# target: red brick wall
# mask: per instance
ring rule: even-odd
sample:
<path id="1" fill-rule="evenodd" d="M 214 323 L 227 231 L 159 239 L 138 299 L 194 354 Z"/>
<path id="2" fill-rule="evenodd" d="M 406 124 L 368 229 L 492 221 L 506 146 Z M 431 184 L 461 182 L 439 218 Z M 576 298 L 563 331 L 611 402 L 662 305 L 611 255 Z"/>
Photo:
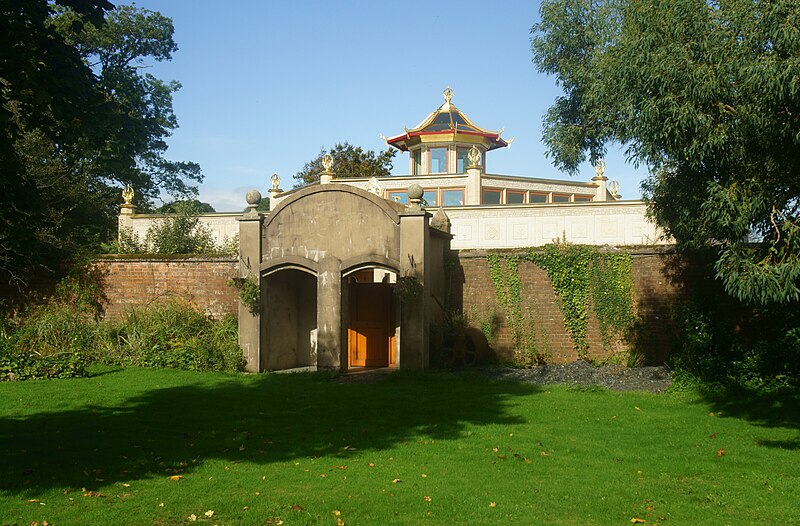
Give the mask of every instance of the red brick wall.
<path id="1" fill-rule="evenodd" d="M 238 307 L 236 290 L 228 283 L 229 279 L 236 276 L 238 267 L 236 259 L 215 257 L 170 257 L 166 258 L 115 256 L 102 258 L 97 264 L 103 271 L 104 292 L 106 299 L 106 318 L 118 318 L 130 307 L 144 305 L 159 299 L 177 297 L 191 302 L 213 317 L 220 317 L 228 313 L 236 314 Z"/>
<path id="2" fill-rule="evenodd" d="M 188 300 L 215 317 L 237 312 L 236 290 L 227 281 L 237 274 L 237 260 L 228 258 L 151 258 L 118 256 L 105 258 L 97 264 L 105 271 L 104 288 L 107 299 L 106 318 L 117 318 L 132 306 L 146 304 L 160 298 L 175 296 Z M 638 320 L 635 330 L 614 350 L 603 349 L 597 319 L 591 310 L 587 338 L 592 359 L 601 360 L 613 352 L 633 347 L 643 355 L 647 363 L 663 363 L 669 352 L 673 331 L 671 325 L 672 309 L 682 290 L 671 276 L 676 257 L 662 250 L 630 250 L 633 258 L 633 274 Z M 484 251 L 460 251 L 458 261 L 451 273 L 451 305 L 466 314 L 472 325 L 479 328 L 482 323 L 492 325 L 492 349 L 499 361 L 512 361 L 514 356 L 512 336 L 503 310 L 499 307 Z M 560 303 L 545 272 L 532 263 L 521 261 L 519 265 L 523 314 L 528 332 L 535 335 L 537 349 L 554 362 L 575 361 L 577 357 L 571 338 L 565 329 Z"/>
<path id="3" fill-rule="evenodd" d="M 669 275 L 673 256 L 663 250 L 638 250 L 632 250 L 632 270 L 638 320 L 634 331 L 611 349 L 603 349 L 598 322 L 591 308 L 587 333 L 590 358 L 601 361 L 612 353 L 632 349 L 642 354 L 645 363 L 663 363 L 667 358 L 671 344 L 671 317 L 673 306 L 680 293 L 680 288 Z M 512 361 L 514 357 L 514 345 L 505 312 L 499 307 L 484 251 L 461 251 L 451 281 L 453 306 L 463 312 L 476 328 L 491 322 L 493 338 L 490 344 L 499 361 Z M 574 361 L 578 358 L 572 341 L 565 328 L 559 299 L 553 290 L 547 274 L 534 264 L 520 260 L 519 269 L 521 283 L 522 311 L 526 331 L 536 338 L 536 348 L 554 362 Z"/>

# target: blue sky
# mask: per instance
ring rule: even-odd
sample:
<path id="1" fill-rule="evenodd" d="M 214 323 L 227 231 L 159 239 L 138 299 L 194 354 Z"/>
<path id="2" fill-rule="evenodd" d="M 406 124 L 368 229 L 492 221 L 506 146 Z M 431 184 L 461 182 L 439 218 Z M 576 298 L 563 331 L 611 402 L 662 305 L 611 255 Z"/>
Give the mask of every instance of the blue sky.
<path id="1" fill-rule="evenodd" d="M 184 86 L 174 95 L 174 108 L 180 127 L 169 140 L 168 158 L 199 162 L 205 176 L 199 196 L 220 211 L 242 210 L 245 192 L 254 187 L 266 194 L 272 172 L 280 173 L 284 190 L 292 187 L 294 174 L 323 149 L 344 141 L 376 151 L 386 148 L 379 135 L 391 136 L 415 125 L 443 102 L 441 92 L 449 85 L 454 91 L 453 103 L 480 126 L 495 130 L 504 129 L 503 138 L 516 138 L 511 148 L 492 151 L 487 158 L 487 170 L 492 173 L 550 178 L 569 178 L 553 167 L 540 140 L 542 116 L 560 92 L 553 78 L 538 74 L 531 60 L 529 29 L 538 18 L 538 2 L 515 0 L 495 3 L 469 0 L 455 2 L 307 1 L 281 1 L 141 0 L 135 4 L 173 18 L 178 49 L 171 62 L 156 64 L 148 70 L 163 80 L 177 80 Z M 625 162 L 624 152 L 613 146 L 606 157 L 608 177 L 619 180 L 623 199 L 639 198 L 639 185 L 646 173 Z M 393 174 L 408 174 L 408 153 L 396 156 Z M 595 173 L 587 163 L 576 179 L 589 180 Z"/>

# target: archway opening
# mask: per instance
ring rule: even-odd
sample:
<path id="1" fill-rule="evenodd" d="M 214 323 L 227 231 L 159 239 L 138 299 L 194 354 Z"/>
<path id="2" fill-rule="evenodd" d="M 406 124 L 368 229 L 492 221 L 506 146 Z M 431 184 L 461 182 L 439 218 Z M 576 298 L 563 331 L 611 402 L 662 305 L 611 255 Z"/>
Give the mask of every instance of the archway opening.
<path id="1" fill-rule="evenodd" d="M 399 324 L 397 301 L 392 288 L 398 278 L 395 272 L 381 268 L 363 268 L 349 274 L 344 278 L 347 290 L 347 314 L 345 318 L 347 325 L 347 368 L 351 370 L 362 368 L 397 367 Z"/>
<path id="2" fill-rule="evenodd" d="M 271 273 L 264 277 L 264 282 L 269 298 L 265 305 L 266 329 L 264 333 L 266 340 L 263 345 L 262 368 L 266 370 L 276 370 L 315 366 L 317 362 L 317 280 L 316 276 L 304 271 L 288 268 Z"/>

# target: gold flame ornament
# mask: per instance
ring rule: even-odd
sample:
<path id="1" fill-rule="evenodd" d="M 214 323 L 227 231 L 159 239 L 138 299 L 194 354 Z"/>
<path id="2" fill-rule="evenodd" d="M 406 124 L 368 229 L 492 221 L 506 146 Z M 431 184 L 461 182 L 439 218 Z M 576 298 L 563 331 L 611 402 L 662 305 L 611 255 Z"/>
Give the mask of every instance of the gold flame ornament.
<path id="1" fill-rule="evenodd" d="M 331 172 L 332 166 L 333 168 L 333 163 L 334 161 L 332 155 L 329 153 L 322 157 L 322 162 L 324 169 L 325 172 Z"/>
<path id="2" fill-rule="evenodd" d="M 126 205 L 131 205 L 134 197 L 134 192 L 133 188 L 129 185 L 128 185 L 123 189 L 122 194 L 122 196 Z"/>

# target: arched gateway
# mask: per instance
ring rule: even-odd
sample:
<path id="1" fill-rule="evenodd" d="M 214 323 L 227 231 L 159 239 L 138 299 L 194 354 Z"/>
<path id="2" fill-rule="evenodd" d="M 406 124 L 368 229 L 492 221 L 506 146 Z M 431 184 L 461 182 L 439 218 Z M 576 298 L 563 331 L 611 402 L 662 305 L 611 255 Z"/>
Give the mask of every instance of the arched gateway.
<path id="1" fill-rule="evenodd" d="M 240 261 L 242 276 L 256 277 L 260 284 L 260 304 L 256 313 L 240 306 L 240 341 L 250 371 L 276 370 L 303 367 L 342 370 L 364 367 L 398 367 L 423 370 L 429 363 L 429 324 L 440 320 L 444 293 L 444 258 L 452 237 L 448 233 L 430 226 L 431 215 L 417 206 L 394 203 L 355 187 L 337 184 L 321 184 L 295 192 L 266 216 L 250 211 L 240 219 Z"/>

